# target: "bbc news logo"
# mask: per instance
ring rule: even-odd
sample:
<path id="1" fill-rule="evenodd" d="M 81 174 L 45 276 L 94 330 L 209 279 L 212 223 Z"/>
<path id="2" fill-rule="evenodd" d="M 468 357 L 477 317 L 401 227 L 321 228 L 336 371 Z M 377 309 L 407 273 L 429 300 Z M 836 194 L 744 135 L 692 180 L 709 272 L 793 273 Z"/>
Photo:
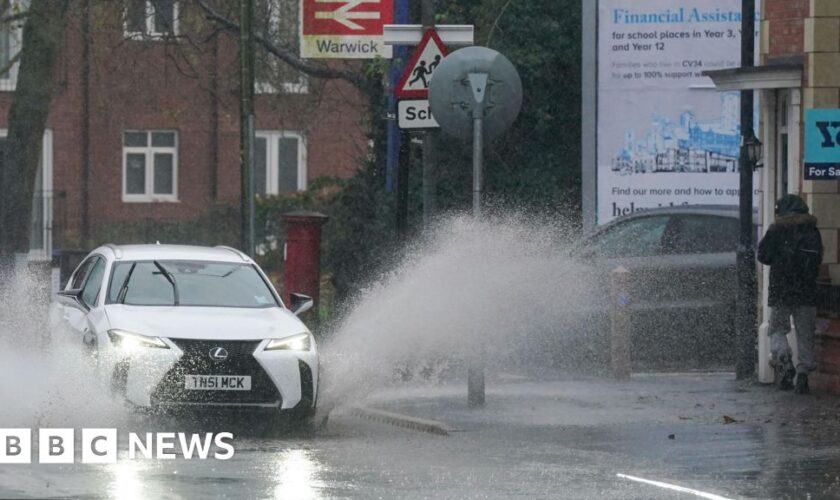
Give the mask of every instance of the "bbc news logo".
<path id="1" fill-rule="evenodd" d="M 149 433 L 127 433 L 127 453 L 122 455 L 130 460 L 141 458 L 162 460 L 179 458 L 204 460 L 211 458 L 218 460 L 228 460 L 234 456 L 235 451 L 232 445 L 233 434 L 228 432 L 217 433 L 193 434 L 167 432 Z M 38 429 L 37 462 L 43 464 L 73 464 L 76 460 L 76 431 L 71 428 Z M 81 463 L 96 464 L 116 463 L 118 456 L 118 430 L 113 428 L 90 428 L 81 430 L 81 436 L 78 442 L 81 453 Z M 25 428 L 0 429 L 0 464 L 31 464 L 33 459 L 33 430 Z"/>

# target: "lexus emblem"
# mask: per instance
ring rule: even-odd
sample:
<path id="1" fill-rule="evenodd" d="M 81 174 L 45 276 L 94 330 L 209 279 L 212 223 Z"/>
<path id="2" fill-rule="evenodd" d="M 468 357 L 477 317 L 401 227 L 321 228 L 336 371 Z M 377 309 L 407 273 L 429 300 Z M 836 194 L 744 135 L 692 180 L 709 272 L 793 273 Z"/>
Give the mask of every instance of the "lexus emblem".
<path id="1" fill-rule="evenodd" d="M 213 347 L 209 352 L 209 356 L 212 360 L 217 361 L 224 361 L 228 358 L 229 354 L 225 348 L 221 347 Z"/>

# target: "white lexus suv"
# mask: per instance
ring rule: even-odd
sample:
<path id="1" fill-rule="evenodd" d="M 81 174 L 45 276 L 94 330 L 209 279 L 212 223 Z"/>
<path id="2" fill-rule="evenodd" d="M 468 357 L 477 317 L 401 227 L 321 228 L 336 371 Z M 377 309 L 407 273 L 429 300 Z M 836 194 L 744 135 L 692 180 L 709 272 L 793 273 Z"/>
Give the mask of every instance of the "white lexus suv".
<path id="1" fill-rule="evenodd" d="M 275 408 L 304 418 L 314 414 L 318 383 L 318 354 L 313 336 L 297 315 L 312 307 L 312 298 L 292 293 L 290 309 L 286 308 L 271 283 L 254 261 L 235 249 L 168 245 L 105 245 L 93 251 L 82 261 L 53 305 L 50 317 L 66 332 L 94 355 L 100 376 L 118 394 L 134 405 L 159 409 L 190 406 L 210 406 L 248 408 Z"/>

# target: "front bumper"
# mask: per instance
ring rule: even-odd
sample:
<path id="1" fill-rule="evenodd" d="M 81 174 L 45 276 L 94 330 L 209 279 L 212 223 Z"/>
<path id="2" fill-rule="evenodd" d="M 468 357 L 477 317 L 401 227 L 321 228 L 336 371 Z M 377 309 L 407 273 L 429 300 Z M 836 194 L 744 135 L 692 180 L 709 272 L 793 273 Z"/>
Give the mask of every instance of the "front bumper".
<path id="1" fill-rule="evenodd" d="M 124 390 L 126 399 L 132 404 L 142 407 L 186 407 L 190 406 L 289 409 L 314 407 L 317 396 L 318 371 L 317 352 L 314 347 L 312 351 L 263 351 L 269 340 L 247 341 L 222 341 L 165 339 L 171 349 L 146 349 L 116 363 L 112 377 Z M 185 375 L 246 375 L 251 377 L 251 391 L 201 391 L 184 389 Z M 225 361 L 213 361 L 208 353 L 216 347 L 223 347 L 230 354 Z"/>

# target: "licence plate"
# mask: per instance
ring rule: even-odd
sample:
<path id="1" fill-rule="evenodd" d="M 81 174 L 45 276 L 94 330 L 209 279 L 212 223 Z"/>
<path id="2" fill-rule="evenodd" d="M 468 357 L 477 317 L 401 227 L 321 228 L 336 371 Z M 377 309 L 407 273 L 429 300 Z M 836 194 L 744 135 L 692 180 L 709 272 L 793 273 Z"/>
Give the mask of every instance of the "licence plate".
<path id="1" fill-rule="evenodd" d="M 185 380 L 185 389 L 190 390 L 200 390 L 247 391 L 251 390 L 251 376 L 206 375 L 186 375 Z"/>

